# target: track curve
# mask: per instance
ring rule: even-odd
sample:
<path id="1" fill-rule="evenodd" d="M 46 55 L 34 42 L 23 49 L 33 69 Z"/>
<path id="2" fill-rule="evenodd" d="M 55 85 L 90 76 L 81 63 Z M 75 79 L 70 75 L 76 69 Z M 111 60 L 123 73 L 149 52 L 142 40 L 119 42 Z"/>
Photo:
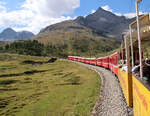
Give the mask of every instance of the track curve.
<path id="1" fill-rule="evenodd" d="M 123 94 L 121 89 L 120 84 L 117 78 L 108 70 L 104 68 L 91 65 L 85 64 L 78 62 L 74 62 L 87 67 L 91 69 L 96 71 L 100 76 L 101 80 L 101 85 L 100 94 L 96 104 L 95 105 L 92 112 L 91 116 L 130 116 L 128 115 L 132 116 L 132 115 L 129 108 L 128 107 Z"/>

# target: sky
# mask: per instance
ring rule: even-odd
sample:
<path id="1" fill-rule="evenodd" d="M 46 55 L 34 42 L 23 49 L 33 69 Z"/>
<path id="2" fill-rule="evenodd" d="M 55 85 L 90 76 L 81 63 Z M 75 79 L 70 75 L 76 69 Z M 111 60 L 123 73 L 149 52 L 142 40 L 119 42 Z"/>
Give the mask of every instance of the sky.
<path id="1" fill-rule="evenodd" d="M 121 16 L 123 15 L 127 17 L 127 18 L 131 18 L 135 16 L 135 4 L 136 0 L 0 0 L 0 32 L 4 29 L 10 27 L 17 31 L 21 31 L 24 30 L 33 32 L 35 34 L 39 33 L 39 31 L 47 26 L 66 20 L 70 20 L 74 19 L 78 16 L 84 16 L 84 17 L 92 13 L 93 13 L 100 7 L 117 15 Z M 139 4 L 140 14 L 146 13 L 150 12 L 150 0 L 141 0 L 143 1 Z"/>

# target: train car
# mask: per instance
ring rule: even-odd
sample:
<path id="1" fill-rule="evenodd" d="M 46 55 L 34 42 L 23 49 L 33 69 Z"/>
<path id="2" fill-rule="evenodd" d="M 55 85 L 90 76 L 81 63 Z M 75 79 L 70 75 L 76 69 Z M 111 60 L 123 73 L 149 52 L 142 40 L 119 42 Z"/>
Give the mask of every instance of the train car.
<path id="1" fill-rule="evenodd" d="M 102 66 L 102 58 L 97 58 L 96 66 L 97 65 L 98 66 Z"/>
<path id="2" fill-rule="evenodd" d="M 90 64 L 90 59 L 89 58 L 85 58 L 85 62 L 86 64 Z"/>
<path id="3" fill-rule="evenodd" d="M 82 59 L 83 63 L 86 63 L 86 58 L 84 58 Z"/>
<path id="4" fill-rule="evenodd" d="M 84 63 L 84 58 L 82 56 L 80 62 Z"/>
<path id="5" fill-rule="evenodd" d="M 91 58 L 88 58 L 88 64 L 92 63 L 91 62 Z"/>
<path id="6" fill-rule="evenodd" d="M 107 57 L 103 57 L 102 60 L 102 66 L 108 69 L 109 67 L 109 56 L 105 56 Z"/>
<path id="7" fill-rule="evenodd" d="M 71 60 L 74 61 L 75 60 L 75 56 L 71 56 Z"/>
<path id="8" fill-rule="evenodd" d="M 117 52 L 109 56 L 109 68 L 114 74 L 118 76 L 118 53 Z"/>
<path id="9" fill-rule="evenodd" d="M 72 60 L 72 56 L 68 56 L 67 60 L 68 58 L 68 60 Z"/>
<path id="10" fill-rule="evenodd" d="M 96 65 L 96 58 L 91 58 L 90 60 L 90 64 L 95 65 Z"/>
<path id="11" fill-rule="evenodd" d="M 77 56 L 75 56 L 74 59 L 74 61 L 78 61 L 79 57 Z"/>
<path id="12" fill-rule="evenodd" d="M 81 62 L 82 57 L 78 57 L 78 62 Z"/>
<path id="13" fill-rule="evenodd" d="M 81 57 L 76 57 L 76 61 L 79 62 L 80 58 Z"/>

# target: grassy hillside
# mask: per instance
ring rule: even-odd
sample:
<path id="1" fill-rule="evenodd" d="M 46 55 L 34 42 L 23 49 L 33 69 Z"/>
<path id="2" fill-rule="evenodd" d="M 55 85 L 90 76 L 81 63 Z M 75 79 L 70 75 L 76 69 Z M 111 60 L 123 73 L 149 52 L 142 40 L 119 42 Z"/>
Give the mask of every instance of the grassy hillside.
<path id="1" fill-rule="evenodd" d="M 0 93 L 1 91 L 0 98 L 0 116 L 44 116 L 48 115 L 53 116 L 89 116 L 95 103 L 99 93 L 99 86 L 100 82 L 99 77 L 95 72 L 76 64 L 63 61 L 59 60 L 53 63 L 45 63 L 49 58 L 35 57 L 27 56 L 23 56 L 4 54 L 0 54 Z M 32 59 L 33 62 L 34 60 L 34 64 L 30 64 Z"/>

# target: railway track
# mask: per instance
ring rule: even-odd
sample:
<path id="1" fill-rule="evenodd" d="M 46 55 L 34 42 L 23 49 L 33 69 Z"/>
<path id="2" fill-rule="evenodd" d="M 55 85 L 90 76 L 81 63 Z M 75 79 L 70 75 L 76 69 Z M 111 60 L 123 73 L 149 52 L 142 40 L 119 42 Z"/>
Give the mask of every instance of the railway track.
<path id="1" fill-rule="evenodd" d="M 89 68 L 95 71 L 100 75 L 101 79 L 101 85 L 100 94 L 96 104 L 95 105 L 93 109 L 92 116 L 133 116 L 132 111 L 133 110 L 128 107 L 123 94 L 121 89 L 120 84 L 117 78 L 108 70 L 104 68 L 95 66 L 82 63 L 78 62 L 75 63 L 77 63 L 84 66 Z"/>

